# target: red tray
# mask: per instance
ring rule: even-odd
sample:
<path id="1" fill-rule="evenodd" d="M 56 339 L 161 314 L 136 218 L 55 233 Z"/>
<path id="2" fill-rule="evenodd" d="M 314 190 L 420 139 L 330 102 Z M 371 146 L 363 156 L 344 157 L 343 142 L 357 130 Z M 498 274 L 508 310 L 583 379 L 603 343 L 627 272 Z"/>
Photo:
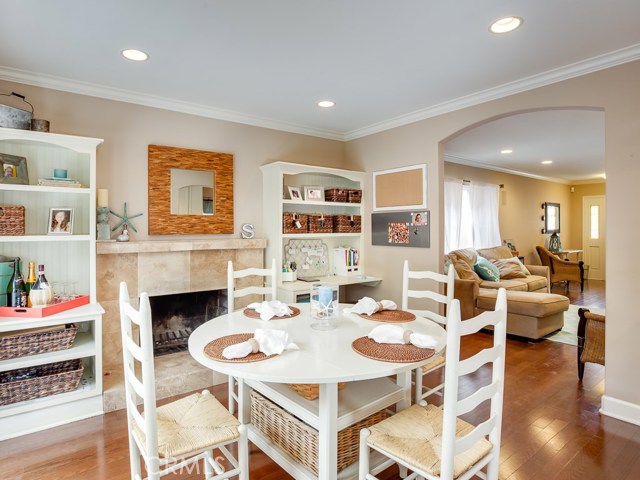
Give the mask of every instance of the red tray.
<path id="1" fill-rule="evenodd" d="M 0 307 L 0 316 L 9 317 L 45 317 L 74 308 L 84 305 L 89 303 L 89 295 L 84 295 L 71 300 L 50 305 L 44 307 L 34 308 L 8 307 Z"/>

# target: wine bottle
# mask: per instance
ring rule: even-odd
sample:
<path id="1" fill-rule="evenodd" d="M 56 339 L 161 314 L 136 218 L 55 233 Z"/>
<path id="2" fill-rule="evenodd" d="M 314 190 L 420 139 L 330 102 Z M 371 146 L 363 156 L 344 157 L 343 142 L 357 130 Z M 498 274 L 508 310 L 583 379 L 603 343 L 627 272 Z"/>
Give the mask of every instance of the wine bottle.
<path id="1" fill-rule="evenodd" d="M 14 269 L 11 278 L 7 287 L 7 298 L 8 306 L 13 307 L 26 307 L 27 303 L 26 298 L 26 291 L 24 281 L 20 271 L 20 258 L 16 257 L 14 260 Z"/>
<path id="2" fill-rule="evenodd" d="M 44 265 L 40 264 L 38 266 L 38 276 L 36 281 L 31 288 L 30 295 L 31 302 L 33 307 L 41 307 L 51 303 L 52 297 L 52 293 L 51 288 L 46 278 L 44 271 Z"/>
<path id="3" fill-rule="evenodd" d="M 35 262 L 31 261 L 29 264 L 29 269 L 28 276 L 25 282 L 26 291 L 27 297 L 27 307 L 32 307 L 32 305 L 30 297 L 30 293 L 31 289 L 37 280 L 35 272 Z"/>

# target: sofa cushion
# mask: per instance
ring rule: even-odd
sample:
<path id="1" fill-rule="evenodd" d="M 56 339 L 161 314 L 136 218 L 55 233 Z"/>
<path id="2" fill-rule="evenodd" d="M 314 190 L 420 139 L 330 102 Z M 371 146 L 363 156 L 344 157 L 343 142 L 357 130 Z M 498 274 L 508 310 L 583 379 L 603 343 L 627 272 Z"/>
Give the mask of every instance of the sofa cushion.
<path id="1" fill-rule="evenodd" d="M 473 266 L 476 263 L 478 254 L 474 248 L 470 248 L 455 250 L 449 253 L 449 255 L 453 260 L 457 259 L 466 262 L 469 266 Z"/>
<path id="2" fill-rule="evenodd" d="M 477 260 L 473 267 L 477 274 L 484 280 L 495 281 L 499 281 L 500 277 L 499 269 L 488 260 L 480 256 L 478 256 Z"/>
<path id="3" fill-rule="evenodd" d="M 496 247 L 481 249 L 477 250 L 477 254 L 481 256 L 490 260 L 507 259 L 513 257 L 513 253 L 508 247 L 504 246 L 498 246 Z"/>
<path id="4" fill-rule="evenodd" d="M 489 281 L 483 280 L 478 287 L 488 289 L 495 289 L 504 288 L 509 291 L 521 291 L 525 292 L 529 290 L 527 284 L 523 280 L 525 279 L 501 279 L 498 281 Z"/>
<path id="5" fill-rule="evenodd" d="M 569 306 L 569 299 L 565 296 L 554 294 L 511 291 L 507 293 L 507 312 L 511 313 L 539 318 L 568 310 Z M 494 310 L 498 290 L 481 288 L 477 298 L 476 307 L 483 310 Z"/>
<path id="6" fill-rule="evenodd" d="M 522 278 L 526 277 L 525 273 L 522 270 L 518 264 L 520 263 L 516 257 L 511 258 L 515 258 L 516 262 L 511 261 L 511 259 L 507 259 L 491 260 L 492 263 L 497 267 L 499 271 L 500 279 L 505 279 Z"/>
<path id="7" fill-rule="evenodd" d="M 542 276 L 534 275 L 529 275 L 524 278 L 518 280 L 526 283 L 527 287 L 527 291 L 532 292 L 536 291 L 541 290 L 547 291 L 547 278 Z"/>
<path id="8" fill-rule="evenodd" d="M 460 279 L 473 280 L 480 283 L 482 279 L 478 275 L 472 267 L 467 262 L 462 260 L 456 259 L 453 263 L 455 270 L 457 274 Z"/>

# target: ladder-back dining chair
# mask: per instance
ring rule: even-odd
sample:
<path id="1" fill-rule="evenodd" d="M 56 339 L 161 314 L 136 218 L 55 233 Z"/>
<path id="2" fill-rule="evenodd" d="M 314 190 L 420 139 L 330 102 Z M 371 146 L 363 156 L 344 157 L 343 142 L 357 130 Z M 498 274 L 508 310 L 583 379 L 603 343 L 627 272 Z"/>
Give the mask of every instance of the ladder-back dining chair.
<path id="1" fill-rule="evenodd" d="M 138 311 L 131 304 L 126 282 L 121 282 L 119 297 L 124 367 L 125 398 L 127 413 L 131 476 L 133 480 L 143 479 L 140 458 L 142 457 L 149 480 L 157 480 L 162 476 L 179 471 L 191 464 L 204 460 L 204 472 L 207 479 L 225 479 L 237 476 L 242 480 L 248 479 L 248 443 L 246 429 L 208 390 L 187 396 L 162 406 L 156 406 L 151 309 L 147 293 L 140 294 Z M 226 446 L 237 442 L 237 457 L 233 456 Z M 214 457 L 214 450 L 219 451 L 222 456 Z M 228 464 L 219 463 L 223 456 Z M 142 411 L 137 404 L 142 400 Z M 192 473 L 193 466 L 186 469 Z"/>
<path id="2" fill-rule="evenodd" d="M 413 471 L 406 479 L 425 478 L 431 480 L 468 480 L 476 475 L 489 480 L 498 480 L 503 401 L 506 331 L 506 292 L 502 287 L 498 293 L 495 311 L 488 311 L 462 322 L 460 312 L 460 305 L 458 299 L 452 300 L 448 318 L 444 404 L 442 408 L 423 402 L 414 405 L 370 427 L 361 430 L 359 480 L 376 480 L 374 475 L 394 463 L 398 464 L 402 472 Z M 460 360 L 460 342 L 462 336 L 475 333 L 488 326 L 493 326 L 494 330 L 492 345 L 464 360 Z M 461 399 L 460 377 L 473 374 L 488 363 L 492 363 L 491 382 Z M 369 457 L 371 448 L 386 456 L 387 460 L 371 471 Z M 475 426 L 458 417 L 468 413 L 475 414 L 477 409 L 478 414 L 487 419 Z M 487 401 L 491 402 L 488 408 L 477 407 Z"/>
<path id="3" fill-rule="evenodd" d="M 232 314 L 235 309 L 235 299 L 241 297 L 249 295 L 266 295 L 270 297 L 269 300 L 276 300 L 277 284 L 277 280 L 276 259 L 272 259 L 271 268 L 255 268 L 255 267 L 239 270 L 234 270 L 232 261 L 228 261 L 228 283 L 227 295 L 228 315 Z M 235 406 L 238 400 L 237 389 L 237 381 L 234 377 L 228 376 L 228 407 L 231 414 L 235 413 Z M 259 276 L 263 277 L 261 285 L 248 286 L 243 288 L 236 289 L 236 280 L 250 276 Z"/>
<path id="4" fill-rule="evenodd" d="M 432 320 L 446 327 L 448 308 L 454 297 L 454 268 L 450 267 L 447 275 L 429 271 L 411 271 L 407 260 L 405 260 L 403 268 L 402 309 Z M 439 379 L 439 384 L 433 387 L 424 386 L 425 377 L 434 373 L 440 374 L 443 370 L 446 362 L 444 356 L 440 355 L 437 359 L 422 367 L 417 368 L 414 372 L 415 398 L 415 404 L 434 394 L 441 394 L 444 386 L 443 381 Z M 426 299 L 436 302 L 435 308 L 431 310 L 421 309 L 411 309 L 409 305 L 409 299 Z M 410 280 L 429 280 L 436 282 L 433 290 L 410 288 Z M 445 314 L 439 313 L 442 308 L 446 310 Z M 443 288 L 445 293 L 440 293 L 439 288 Z"/>

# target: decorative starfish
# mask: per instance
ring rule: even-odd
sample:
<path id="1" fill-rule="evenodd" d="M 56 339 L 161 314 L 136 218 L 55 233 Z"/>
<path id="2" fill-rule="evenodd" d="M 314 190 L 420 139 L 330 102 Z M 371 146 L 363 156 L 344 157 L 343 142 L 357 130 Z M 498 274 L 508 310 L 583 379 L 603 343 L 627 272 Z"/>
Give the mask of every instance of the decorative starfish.
<path id="1" fill-rule="evenodd" d="M 130 226 L 133 230 L 133 231 L 137 233 L 137 230 L 131 222 L 131 219 L 144 215 L 141 213 L 130 216 L 127 215 L 127 204 L 125 201 L 124 206 L 124 211 L 123 215 L 119 215 L 119 214 L 111 210 L 110 211 L 111 214 L 121 219 L 119 223 L 113 227 L 111 231 L 116 231 L 121 225 L 126 224 Z"/>

